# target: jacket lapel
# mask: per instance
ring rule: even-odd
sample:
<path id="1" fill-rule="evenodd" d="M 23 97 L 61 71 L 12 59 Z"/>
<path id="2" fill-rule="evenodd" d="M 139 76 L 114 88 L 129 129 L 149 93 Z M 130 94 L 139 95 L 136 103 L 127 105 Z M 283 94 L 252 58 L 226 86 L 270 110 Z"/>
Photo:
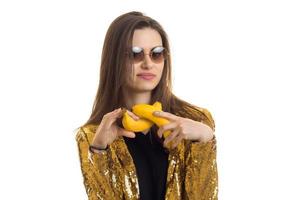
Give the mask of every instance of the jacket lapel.
<path id="1" fill-rule="evenodd" d="M 133 158 L 132 158 L 130 153 L 124 140 L 123 137 L 120 137 L 114 141 L 114 146 L 116 155 L 122 167 L 124 172 L 123 174 L 122 181 L 124 193 L 126 197 L 125 199 L 139 199 L 139 189 L 137 176 L 136 169 L 134 165 Z"/>

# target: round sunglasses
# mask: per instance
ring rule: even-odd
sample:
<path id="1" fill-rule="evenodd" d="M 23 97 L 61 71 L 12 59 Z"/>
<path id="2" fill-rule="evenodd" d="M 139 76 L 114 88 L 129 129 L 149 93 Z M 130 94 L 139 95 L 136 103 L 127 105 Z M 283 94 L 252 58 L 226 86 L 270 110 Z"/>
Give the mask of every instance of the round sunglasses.
<path id="1" fill-rule="evenodd" d="M 144 49 L 140 47 L 135 46 L 131 48 L 130 56 L 132 60 L 133 58 L 134 63 L 138 63 L 144 60 L 145 55 L 150 55 L 152 62 L 156 63 L 160 63 L 164 61 L 167 57 L 168 53 L 166 49 L 164 47 L 160 46 L 153 47 L 150 52 L 150 54 L 146 54 L 144 53 Z"/>

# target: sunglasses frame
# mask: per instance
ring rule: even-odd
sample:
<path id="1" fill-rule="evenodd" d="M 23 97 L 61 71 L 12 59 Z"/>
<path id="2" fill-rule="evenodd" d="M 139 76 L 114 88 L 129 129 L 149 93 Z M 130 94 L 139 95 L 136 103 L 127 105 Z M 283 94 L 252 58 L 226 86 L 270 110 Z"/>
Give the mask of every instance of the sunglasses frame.
<path id="1" fill-rule="evenodd" d="M 146 54 L 144 50 L 144 48 L 137 46 L 133 46 L 129 48 L 132 51 L 130 52 L 127 51 L 126 54 L 129 54 L 131 59 L 136 63 L 142 62 L 145 58 L 145 55 L 150 55 L 151 61 L 155 63 L 160 63 L 167 59 L 168 55 L 169 57 L 169 53 L 168 51 L 165 47 L 161 46 L 157 46 L 153 47 L 150 51 L 150 53 Z M 154 49 L 158 47 L 162 47 L 163 48 L 162 52 L 164 57 L 163 60 L 158 62 L 154 60 L 152 56 L 154 52 Z M 135 61 L 133 56 L 134 55 L 132 54 L 136 52 L 133 52 L 133 47 L 134 48 L 137 47 L 141 49 L 143 53 L 143 58 L 139 61 Z"/>

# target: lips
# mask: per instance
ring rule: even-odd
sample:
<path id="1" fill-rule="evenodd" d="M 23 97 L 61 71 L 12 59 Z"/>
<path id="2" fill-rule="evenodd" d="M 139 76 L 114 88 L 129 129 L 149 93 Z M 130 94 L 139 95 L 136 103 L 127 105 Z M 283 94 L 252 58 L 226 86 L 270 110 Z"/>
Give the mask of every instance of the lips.
<path id="1" fill-rule="evenodd" d="M 141 73 L 136 76 L 138 76 L 143 79 L 148 80 L 154 79 L 153 78 L 157 75 L 150 73 Z"/>
<path id="2" fill-rule="evenodd" d="M 137 74 L 137 76 L 155 76 L 155 74 L 149 73 L 141 73 Z"/>

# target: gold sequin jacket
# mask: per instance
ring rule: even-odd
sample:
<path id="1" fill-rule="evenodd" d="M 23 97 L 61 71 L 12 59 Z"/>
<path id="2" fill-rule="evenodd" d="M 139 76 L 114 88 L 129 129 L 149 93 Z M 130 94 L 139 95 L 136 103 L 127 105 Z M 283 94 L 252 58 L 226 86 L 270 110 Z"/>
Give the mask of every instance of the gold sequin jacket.
<path id="1" fill-rule="evenodd" d="M 78 147 L 82 175 L 85 188 L 89 200 L 135 200 L 139 199 L 139 189 L 137 175 L 133 160 L 124 140 L 123 137 L 119 137 L 109 146 L 108 150 L 98 154 L 91 153 L 88 149 L 96 132 L 98 125 L 91 124 L 79 128 L 76 134 L 76 139 Z M 205 143 L 199 142 L 193 142 L 188 140 L 184 140 L 175 148 L 169 152 L 165 200 L 218 200 L 218 176 L 216 158 L 216 138 L 214 134 L 213 139 Z M 203 112 L 208 116 L 208 120 L 201 121 L 215 130 L 214 120 L 208 110 L 203 108 Z"/>

